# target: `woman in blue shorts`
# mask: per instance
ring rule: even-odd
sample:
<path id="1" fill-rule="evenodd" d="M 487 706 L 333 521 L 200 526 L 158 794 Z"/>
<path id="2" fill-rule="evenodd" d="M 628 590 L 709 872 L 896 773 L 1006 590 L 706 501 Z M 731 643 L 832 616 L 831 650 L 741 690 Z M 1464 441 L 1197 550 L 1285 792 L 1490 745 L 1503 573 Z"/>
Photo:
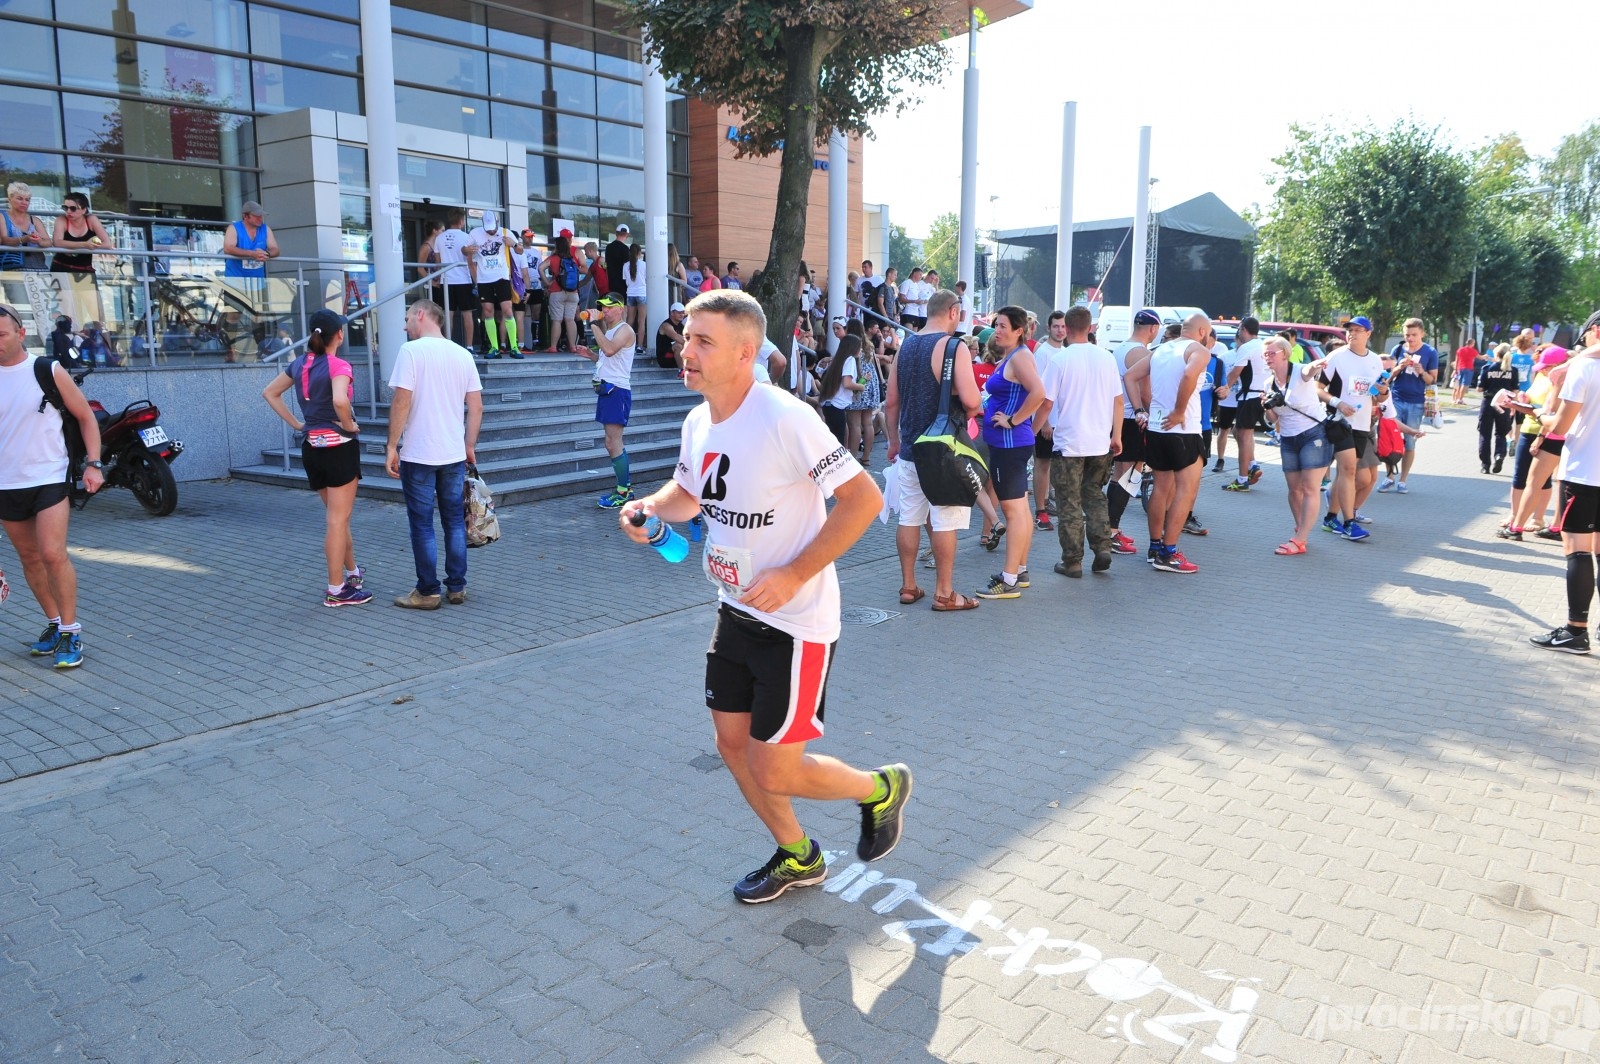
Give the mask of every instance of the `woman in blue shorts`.
<path id="1" fill-rule="evenodd" d="M 1276 548 L 1274 553 L 1284 556 L 1305 554 L 1309 531 L 1315 527 L 1320 506 L 1320 484 L 1333 459 L 1333 448 L 1322 427 L 1326 416 L 1326 394 L 1315 379 L 1321 364 L 1291 365 L 1289 342 L 1275 336 L 1266 342 L 1264 353 L 1272 377 L 1262 404 L 1268 420 L 1274 424 L 1281 438 L 1280 458 L 1288 487 L 1288 500 L 1295 527 L 1290 539 Z"/>
<path id="2" fill-rule="evenodd" d="M 980 599 L 1020 598 L 1021 574 L 1025 573 L 1034 525 L 1028 499 L 1028 463 L 1032 457 L 1035 437 L 1030 419 L 1046 397 L 1031 349 L 1026 346 L 1027 312 L 1018 306 L 1005 306 L 995 313 L 992 339 L 1000 358 L 983 386 L 984 400 L 982 436 L 991 453 L 991 478 L 1003 514 L 1012 533 L 1007 543 L 1004 571 L 993 576 L 988 586 L 976 593 Z"/>

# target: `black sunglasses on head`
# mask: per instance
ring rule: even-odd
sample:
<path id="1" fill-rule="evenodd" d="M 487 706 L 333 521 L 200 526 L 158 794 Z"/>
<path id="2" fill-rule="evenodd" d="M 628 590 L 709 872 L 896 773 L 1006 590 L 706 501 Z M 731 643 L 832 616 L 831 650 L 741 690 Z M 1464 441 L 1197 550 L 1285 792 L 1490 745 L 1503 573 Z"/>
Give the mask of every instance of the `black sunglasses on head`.
<path id="1" fill-rule="evenodd" d="M 15 310 L 9 306 L 0 304 L 0 313 L 12 319 L 20 329 L 24 326 L 22 320 Z"/>

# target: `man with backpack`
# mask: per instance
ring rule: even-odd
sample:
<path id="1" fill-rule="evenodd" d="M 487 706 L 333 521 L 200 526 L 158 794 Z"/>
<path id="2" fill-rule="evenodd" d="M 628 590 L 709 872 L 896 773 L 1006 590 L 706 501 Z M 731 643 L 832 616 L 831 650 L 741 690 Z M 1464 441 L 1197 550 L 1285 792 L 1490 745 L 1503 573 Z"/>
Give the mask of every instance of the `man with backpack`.
<path id="1" fill-rule="evenodd" d="M 552 254 L 546 259 L 542 267 L 544 284 L 551 322 L 551 331 L 545 352 L 555 354 L 560 333 L 564 331 L 570 352 L 579 350 L 577 318 L 580 288 L 586 264 L 577 250 L 572 247 L 572 231 L 564 228 L 553 242 Z"/>
<path id="2" fill-rule="evenodd" d="M 26 582 L 46 616 L 46 628 L 29 649 L 32 656 L 52 655 L 56 669 L 75 668 L 82 663 L 81 626 L 76 613 L 76 574 L 66 548 L 74 467 L 85 457 L 82 480 L 89 494 L 103 486 L 99 426 L 83 395 L 64 368 L 54 360 L 31 357 L 24 348 L 25 327 L 16 310 L 0 304 L 0 523 L 22 562 Z M 68 417 L 76 432 L 67 429 Z"/>

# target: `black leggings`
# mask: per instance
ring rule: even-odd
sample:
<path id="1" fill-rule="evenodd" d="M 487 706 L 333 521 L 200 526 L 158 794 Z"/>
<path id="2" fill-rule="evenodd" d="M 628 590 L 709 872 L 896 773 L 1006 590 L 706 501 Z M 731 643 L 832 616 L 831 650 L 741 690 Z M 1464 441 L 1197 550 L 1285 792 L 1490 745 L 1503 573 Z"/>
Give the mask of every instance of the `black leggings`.
<path id="1" fill-rule="evenodd" d="M 1109 528 L 1120 529 L 1120 522 L 1127 506 L 1132 497 L 1123 489 L 1116 479 L 1112 479 L 1107 487 L 1108 512 Z"/>
<path id="2" fill-rule="evenodd" d="M 848 423 L 848 410 L 838 408 L 824 402 L 821 407 L 823 418 L 827 426 L 842 444 L 847 443 Z"/>

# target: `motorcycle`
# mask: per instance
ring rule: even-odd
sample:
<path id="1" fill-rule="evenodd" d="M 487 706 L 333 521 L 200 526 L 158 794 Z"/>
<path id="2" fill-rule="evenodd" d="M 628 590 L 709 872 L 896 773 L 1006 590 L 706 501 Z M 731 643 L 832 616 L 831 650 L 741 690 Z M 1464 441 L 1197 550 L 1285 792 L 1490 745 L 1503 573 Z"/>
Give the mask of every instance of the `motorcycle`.
<path id="1" fill-rule="evenodd" d="M 136 400 L 114 416 L 97 400 L 89 399 L 88 403 L 99 425 L 105 486 L 128 488 L 146 511 L 155 516 L 169 516 L 177 506 L 177 484 L 170 465 L 184 450 L 182 442 L 171 439 L 159 423 L 160 411 L 150 400 Z M 73 491 L 73 505 L 81 510 L 91 497 L 77 479 Z M 71 369 L 72 379 L 82 388 L 83 380 L 95 368 L 91 364 Z"/>

